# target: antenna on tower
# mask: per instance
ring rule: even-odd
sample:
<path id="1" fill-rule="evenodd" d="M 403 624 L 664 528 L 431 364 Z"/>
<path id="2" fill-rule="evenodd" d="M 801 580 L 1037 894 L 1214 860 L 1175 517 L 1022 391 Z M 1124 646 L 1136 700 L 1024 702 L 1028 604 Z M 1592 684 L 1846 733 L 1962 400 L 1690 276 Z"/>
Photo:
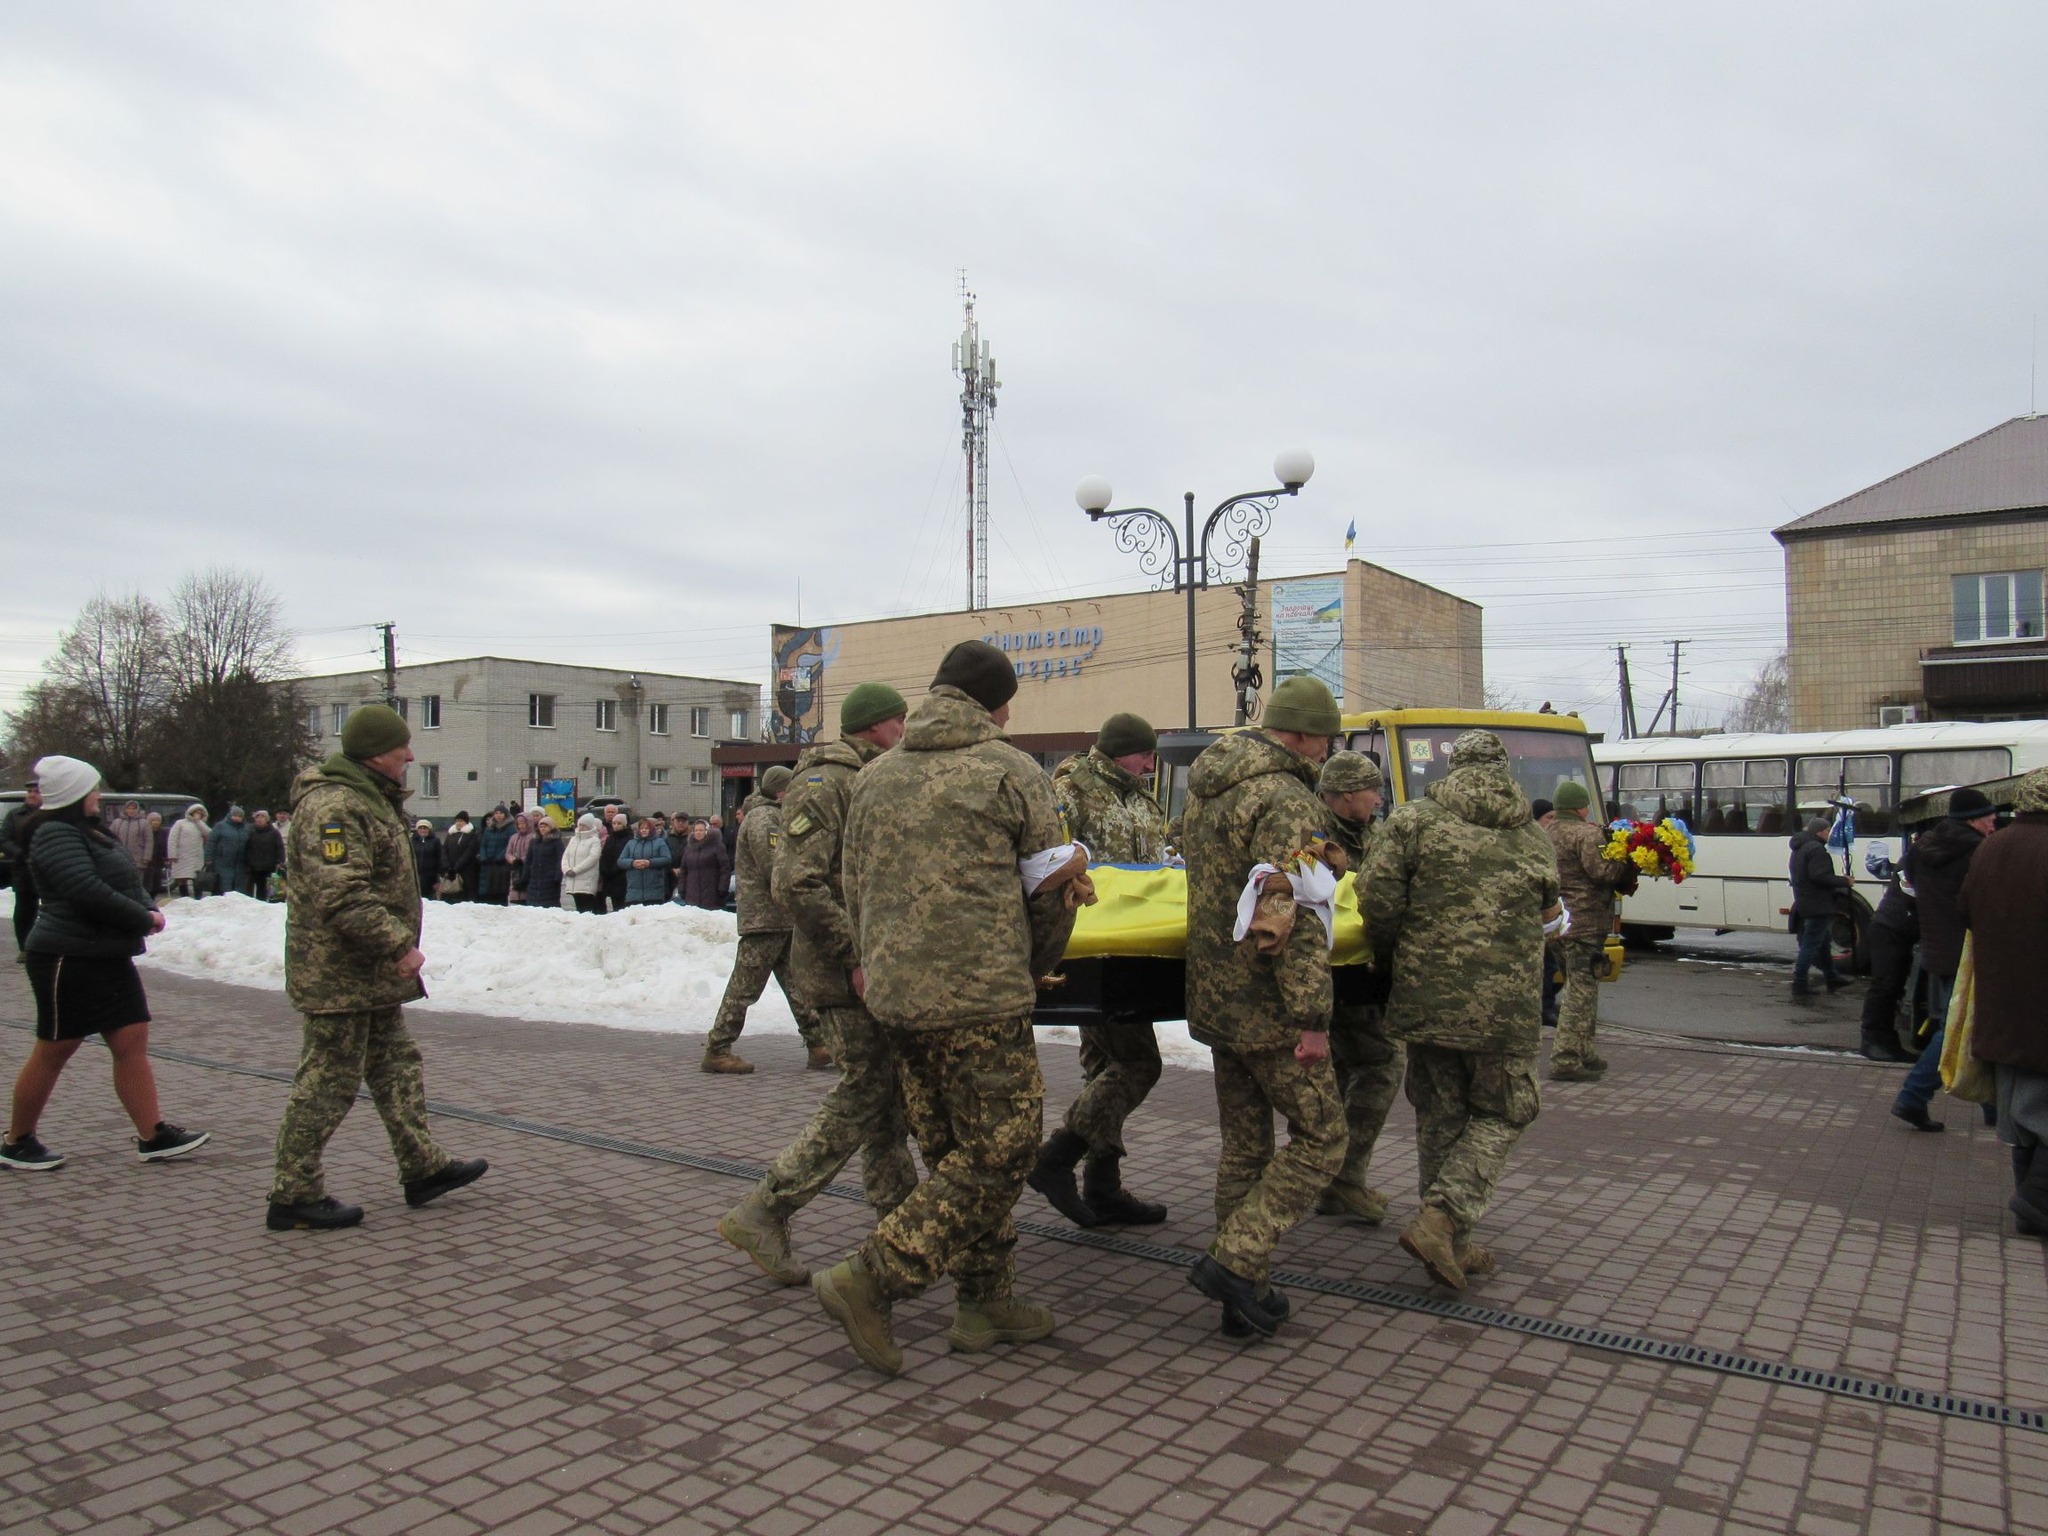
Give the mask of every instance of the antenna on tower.
<path id="1" fill-rule="evenodd" d="M 962 379 L 962 442 L 966 473 L 967 606 L 971 612 L 988 608 L 988 550 L 989 528 L 988 493 L 988 447 L 989 431 L 999 385 L 989 344 L 980 338 L 975 312 L 976 295 L 968 288 L 965 269 L 957 269 L 959 294 L 964 302 L 964 330 L 953 348 L 953 371 Z"/>

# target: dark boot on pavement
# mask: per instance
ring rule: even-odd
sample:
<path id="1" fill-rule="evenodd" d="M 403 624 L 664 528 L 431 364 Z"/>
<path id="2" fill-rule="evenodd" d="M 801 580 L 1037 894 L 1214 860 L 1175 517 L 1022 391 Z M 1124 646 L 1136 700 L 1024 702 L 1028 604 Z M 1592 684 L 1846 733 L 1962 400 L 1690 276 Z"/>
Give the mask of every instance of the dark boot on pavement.
<path id="1" fill-rule="evenodd" d="M 1042 1147 L 1036 1164 L 1027 1178 L 1028 1185 L 1046 1198 L 1057 1211 L 1078 1226 L 1090 1228 L 1100 1225 L 1102 1220 L 1082 1196 L 1075 1175 L 1076 1168 L 1087 1151 L 1087 1143 L 1077 1134 L 1063 1128 L 1049 1137 Z"/>
<path id="2" fill-rule="evenodd" d="M 1056 1325 L 1054 1315 L 1048 1308 L 1011 1297 L 970 1301 L 961 1297 L 957 1302 L 955 1319 L 947 1335 L 949 1347 L 958 1352 L 978 1352 L 1002 1344 L 1034 1342 L 1049 1337 Z"/>
<path id="3" fill-rule="evenodd" d="M 1894 1031 L 1880 1028 L 1876 1030 L 1864 1030 L 1859 1047 L 1860 1054 L 1867 1059 L 1879 1062 L 1910 1065 L 1917 1060 L 1917 1053 L 1909 1052 L 1901 1047 Z"/>
<path id="4" fill-rule="evenodd" d="M 893 1337 L 891 1304 L 862 1258 L 858 1254 L 812 1277 L 812 1287 L 827 1315 L 844 1330 L 855 1352 L 864 1363 L 881 1374 L 895 1377 L 902 1369 L 902 1354 Z"/>
<path id="5" fill-rule="evenodd" d="M 786 1286 L 801 1285 L 811 1278 L 809 1270 L 792 1256 L 786 1222 L 764 1204 L 757 1192 L 750 1195 L 719 1221 L 717 1229 L 722 1238 L 748 1256 L 769 1277 Z"/>
<path id="6" fill-rule="evenodd" d="M 1448 1213 L 1436 1207 L 1425 1206 L 1420 1215 L 1399 1237 L 1400 1246 L 1425 1265 L 1435 1280 L 1453 1289 L 1464 1290 L 1467 1277 L 1456 1258 L 1457 1245 L 1454 1225 Z"/>
<path id="7" fill-rule="evenodd" d="M 1085 1163 L 1082 1187 L 1083 1201 L 1100 1222 L 1108 1224 L 1142 1226 L 1157 1225 L 1166 1221 L 1168 1213 L 1165 1205 L 1136 1198 L 1122 1188 L 1120 1176 L 1121 1154 L 1111 1152 L 1089 1157 Z"/>
<path id="8" fill-rule="evenodd" d="M 1945 1130 L 1945 1123 L 1931 1119 L 1924 1106 L 1895 1103 L 1890 1110 L 1891 1115 L 1902 1120 L 1920 1132 L 1938 1133 Z"/>
<path id="9" fill-rule="evenodd" d="M 474 1182 L 489 1169 L 485 1158 L 452 1161 L 436 1172 L 420 1179 L 404 1182 L 403 1187 L 406 1203 L 411 1207 L 422 1207 L 445 1194 Z"/>
<path id="10" fill-rule="evenodd" d="M 357 1226 L 363 1219 L 362 1207 L 344 1204 L 331 1196 L 324 1196 L 317 1200 L 288 1203 L 270 1202 L 266 1219 L 266 1228 L 273 1231 L 302 1230 L 328 1230 Z"/>
<path id="11" fill-rule="evenodd" d="M 1224 1332 L 1239 1337 L 1254 1335 L 1270 1338 L 1277 1332 L 1284 1314 L 1272 1310 L 1261 1300 L 1257 1283 L 1234 1272 L 1210 1255 L 1204 1255 L 1190 1270 L 1190 1281 L 1201 1293 L 1224 1306 Z M 1240 1334 L 1233 1331 L 1233 1321 L 1250 1330 L 1250 1334 Z"/>

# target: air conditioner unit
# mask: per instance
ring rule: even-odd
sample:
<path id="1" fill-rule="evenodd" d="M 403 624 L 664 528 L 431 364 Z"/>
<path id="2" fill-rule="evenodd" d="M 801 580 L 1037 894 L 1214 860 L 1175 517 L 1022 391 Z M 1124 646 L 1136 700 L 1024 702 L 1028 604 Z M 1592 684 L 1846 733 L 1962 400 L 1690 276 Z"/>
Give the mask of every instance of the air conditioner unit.
<path id="1" fill-rule="evenodd" d="M 1920 706 L 1908 704 L 1879 706 L 1879 727 L 1890 727 L 1919 722 L 1921 718 Z"/>

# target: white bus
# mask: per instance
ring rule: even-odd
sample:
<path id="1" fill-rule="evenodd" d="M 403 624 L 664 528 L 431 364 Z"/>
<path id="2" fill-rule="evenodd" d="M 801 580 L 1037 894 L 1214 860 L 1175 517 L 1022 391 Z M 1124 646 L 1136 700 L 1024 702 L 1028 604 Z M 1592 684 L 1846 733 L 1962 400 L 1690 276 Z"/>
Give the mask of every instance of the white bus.
<path id="1" fill-rule="evenodd" d="M 1788 932 L 1790 902 L 1789 841 L 1805 816 L 1844 795 L 1857 806 L 1848 872 L 1860 883 L 1850 896 L 1836 943 L 1864 963 L 1864 929 L 1883 887 L 1864 872 L 1864 859 L 1872 843 L 1884 844 L 1895 859 L 1902 851 L 1896 812 L 1901 801 L 1932 789 L 2001 779 L 2048 765 L 2048 720 L 1981 723 L 1934 723 L 1812 734 L 1737 733 L 1692 738 L 1660 737 L 1597 743 L 1592 750 L 1610 819 L 1679 817 L 1694 834 L 1697 872 L 1682 883 L 1646 879 L 1621 906 L 1624 939 L 1636 945 L 1670 937 L 1681 926 L 1719 931 Z"/>

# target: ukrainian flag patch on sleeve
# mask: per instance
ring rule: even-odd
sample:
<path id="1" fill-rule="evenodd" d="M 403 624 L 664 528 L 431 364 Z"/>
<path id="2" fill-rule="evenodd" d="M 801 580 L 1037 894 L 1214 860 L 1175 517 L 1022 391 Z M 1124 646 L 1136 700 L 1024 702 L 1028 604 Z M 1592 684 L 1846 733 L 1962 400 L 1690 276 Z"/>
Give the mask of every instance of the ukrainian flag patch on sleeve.
<path id="1" fill-rule="evenodd" d="M 323 862 L 328 865 L 346 864 L 348 857 L 344 826 L 338 822 L 326 822 L 321 827 L 321 850 Z"/>

